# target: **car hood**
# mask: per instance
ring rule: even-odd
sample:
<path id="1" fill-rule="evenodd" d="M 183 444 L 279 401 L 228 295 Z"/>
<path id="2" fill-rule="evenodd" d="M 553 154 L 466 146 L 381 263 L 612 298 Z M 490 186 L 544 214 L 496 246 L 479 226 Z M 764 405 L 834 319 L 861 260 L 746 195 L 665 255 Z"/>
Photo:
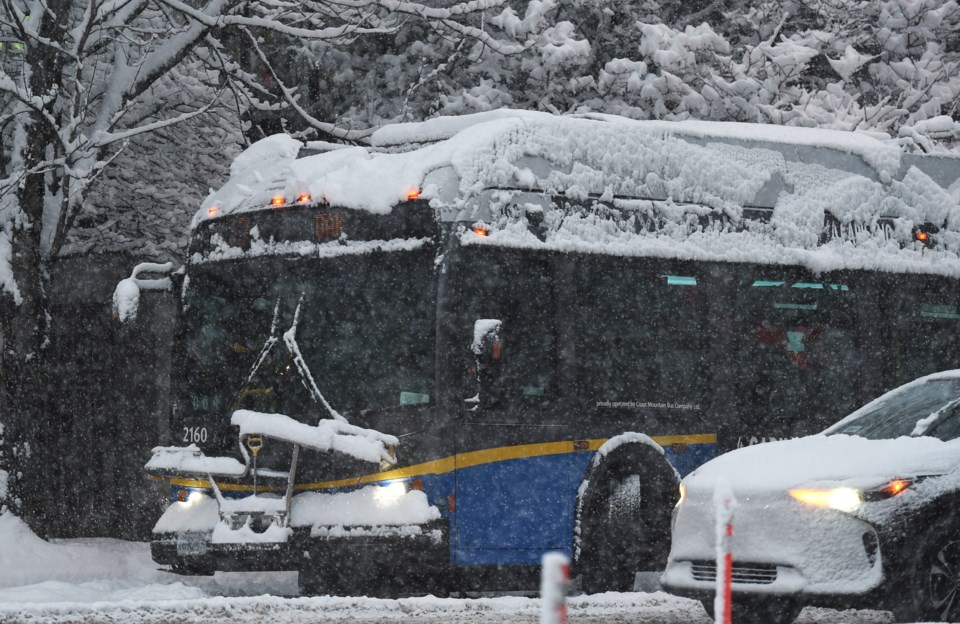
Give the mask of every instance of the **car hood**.
<path id="1" fill-rule="evenodd" d="M 840 483 L 857 487 L 874 487 L 891 478 L 946 474 L 960 464 L 960 439 L 946 442 L 930 437 L 903 437 L 895 439 L 871 440 L 855 436 L 819 434 L 802 438 L 767 443 L 746 447 L 721 455 L 690 474 L 684 481 L 686 487 L 699 490 L 713 487 L 719 481 L 726 481 L 735 492 L 750 493 Z"/>

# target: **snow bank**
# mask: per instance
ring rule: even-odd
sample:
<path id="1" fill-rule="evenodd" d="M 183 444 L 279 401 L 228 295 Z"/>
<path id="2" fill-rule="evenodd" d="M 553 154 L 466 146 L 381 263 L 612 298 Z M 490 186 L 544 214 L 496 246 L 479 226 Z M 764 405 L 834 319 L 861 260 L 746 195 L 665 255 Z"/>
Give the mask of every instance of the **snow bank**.
<path id="1" fill-rule="evenodd" d="M 354 426 L 344 422 L 325 419 L 313 426 L 302 423 L 286 415 L 255 412 L 248 410 L 239 410 L 234 412 L 231 418 L 231 424 L 240 428 L 240 437 L 248 435 L 262 435 L 278 440 L 325 452 L 334 451 L 346 454 L 361 460 L 377 463 L 384 461 L 394 465 L 397 461 L 387 447 L 396 445 L 400 442 L 396 437 L 373 430 Z"/>
<path id="2" fill-rule="evenodd" d="M 73 588 L 60 601 L 50 587 L 27 588 L 30 592 L 25 600 L 4 601 L 0 593 L 0 617 L 3 621 L 45 624 L 56 622 L 93 622 L 135 624 L 209 624 L 214 622 L 236 624 L 342 622 L 417 622 L 425 624 L 478 624 L 482 622 L 537 623 L 540 612 L 540 599 L 517 596 L 462 598 L 413 597 L 396 600 L 359 597 L 336 597 L 286 598 L 278 596 L 251 595 L 252 581 L 238 586 L 241 596 L 195 596 L 199 589 L 176 584 L 143 586 L 137 597 L 125 601 L 124 596 L 136 596 L 134 587 L 118 583 L 112 592 L 106 586 L 100 602 L 84 588 Z M 698 601 L 658 593 L 609 593 L 569 598 L 568 605 L 571 622 L 614 622 L 635 620 L 639 616 L 667 624 L 707 624 L 709 620 Z M 882 616 L 873 618 L 846 620 L 854 624 L 878 624 L 885 621 Z M 206 588 L 207 594 L 215 594 L 218 588 Z"/>
<path id="3" fill-rule="evenodd" d="M 108 539 L 72 540 L 66 543 L 48 542 L 37 537 L 22 520 L 11 514 L 0 514 L 0 589 L 44 582 L 87 583 L 102 579 L 120 579 L 155 582 L 165 577 L 150 564 L 149 547 L 145 544 Z M 0 605 L 5 601 L 0 591 Z M 0 621 L 6 621 L 0 614 Z"/>

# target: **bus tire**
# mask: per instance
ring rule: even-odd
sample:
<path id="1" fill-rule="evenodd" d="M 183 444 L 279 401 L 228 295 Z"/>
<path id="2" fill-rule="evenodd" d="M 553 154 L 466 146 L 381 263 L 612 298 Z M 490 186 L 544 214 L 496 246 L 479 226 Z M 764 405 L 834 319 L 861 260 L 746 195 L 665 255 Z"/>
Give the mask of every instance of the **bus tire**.
<path id="1" fill-rule="evenodd" d="M 607 591 L 632 591 L 637 570 L 663 570 L 669 550 L 671 512 L 678 496 L 678 481 L 676 473 L 657 448 L 641 443 L 626 443 L 592 464 L 585 478 L 586 485 L 581 490 L 577 508 L 578 546 L 575 550 L 581 590 L 585 593 L 597 593 Z"/>

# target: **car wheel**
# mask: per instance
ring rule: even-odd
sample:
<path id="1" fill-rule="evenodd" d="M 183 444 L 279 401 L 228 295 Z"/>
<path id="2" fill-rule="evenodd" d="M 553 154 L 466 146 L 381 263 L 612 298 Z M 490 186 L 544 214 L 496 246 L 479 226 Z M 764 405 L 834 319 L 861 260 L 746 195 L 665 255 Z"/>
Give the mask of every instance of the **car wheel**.
<path id="1" fill-rule="evenodd" d="M 791 599 L 786 599 L 776 596 L 766 596 L 762 597 L 735 597 L 732 606 L 732 621 L 736 624 L 790 624 L 796 620 L 802 610 L 802 605 Z M 714 620 L 714 599 L 700 601 L 710 617 Z"/>
<path id="2" fill-rule="evenodd" d="M 895 619 L 899 622 L 932 621 L 943 622 L 960 622 L 960 536 L 946 522 L 940 522 L 936 529 L 927 533 L 936 537 L 927 541 L 908 566 L 905 579 L 909 587 L 909 595 L 905 597 L 902 604 L 895 605 L 893 609 Z"/>

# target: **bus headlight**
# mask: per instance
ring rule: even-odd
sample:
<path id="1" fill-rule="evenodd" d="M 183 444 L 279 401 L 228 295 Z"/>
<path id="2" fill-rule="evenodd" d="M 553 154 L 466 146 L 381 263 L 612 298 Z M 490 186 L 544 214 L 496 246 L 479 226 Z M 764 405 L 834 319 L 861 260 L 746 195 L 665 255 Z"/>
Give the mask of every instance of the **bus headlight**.
<path id="1" fill-rule="evenodd" d="M 195 506 L 198 502 L 207 497 L 200 491 L 194 490 L 189 492 L 184 502 L 184 506 L 191 507 Z"/>
<path id="2" fill-rule="evenodd" d="M 395 481 L 378 487 L 373 494 L 376 504 L 381 507 L 388 507 L 396 505 L 399 501 L 407 492 L 407 488 L 405 482 L 401 481 Z"/>

